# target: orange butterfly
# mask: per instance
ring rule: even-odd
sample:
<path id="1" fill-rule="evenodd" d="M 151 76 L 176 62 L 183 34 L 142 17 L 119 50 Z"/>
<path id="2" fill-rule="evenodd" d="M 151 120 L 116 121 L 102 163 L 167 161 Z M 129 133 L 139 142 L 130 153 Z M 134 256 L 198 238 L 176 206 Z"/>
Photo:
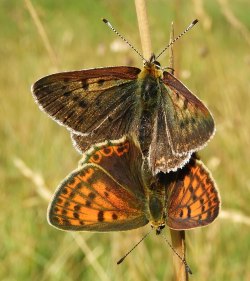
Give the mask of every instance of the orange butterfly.
<path id="1" fill-rule="evenodd" d="M 161 173 L 157 176 L 153 177 L 142 169 L 142 154 L 138 144 L 130 136 L 114 141 L 108 141 L 94 146 L 84 154 L 83 159 L 79 164 L 79 168 L 72 172 L 59 186 L 48 209 L 48 220 L 50 224 L 62 230 L 83 231 L 120 231 L 138 228 L 150 223 L 159 234 L 166 224 L 172 229 L 183 230 L 206 225 L 212 222 L 218 215 L 220 207 L 220 199 L 218 191 L 210 174 L 201 161 L 192 157 L 190 161 L 183 169 L 167 174 Z"/>
<path id="2" fill-rule="evenodd" d="M 206 106 L 177 79 L 161 67 L 153 54 L 151 59 L 145 62 L 142 70 L 138 68 L 125 66 L 99 68 L 53 74 L 39 79 L 32 87 L 32 93 L 40 108 L 61 125 L 66 126 L 72 133 L 72 137 L 77 148 L 82 154 L 95 143 L 103 142 L 108 139 L 119 139 L 128 134 L 134 134 L 140 144 L 143 157 L 147 159 L 152 173 L 175 171 L 189 160 L 192 153 L 204 147 L 215 131 L 215 127 L 213 118 Z M 192 27 L 198 21 L 194 21 L 183 33 Z"/>

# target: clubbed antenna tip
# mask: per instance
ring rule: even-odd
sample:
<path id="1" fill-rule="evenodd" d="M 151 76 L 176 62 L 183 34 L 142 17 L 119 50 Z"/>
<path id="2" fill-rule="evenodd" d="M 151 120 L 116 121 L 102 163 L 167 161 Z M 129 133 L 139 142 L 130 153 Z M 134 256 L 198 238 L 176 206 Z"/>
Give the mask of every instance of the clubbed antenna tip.
<path id="1" fill-rule="evenodd" d="M 198 23 L 198 19 L 195 19 L 192 23 L 192 25 L 196 25 L 194 24 Z"/>

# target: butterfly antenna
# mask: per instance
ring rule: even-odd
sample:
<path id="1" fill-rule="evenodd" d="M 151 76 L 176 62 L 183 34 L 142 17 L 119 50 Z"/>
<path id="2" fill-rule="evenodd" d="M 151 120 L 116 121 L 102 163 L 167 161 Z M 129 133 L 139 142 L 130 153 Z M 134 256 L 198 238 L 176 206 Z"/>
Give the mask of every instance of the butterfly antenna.
<path id="1" fill-rule="evenodd" d="M 183 263 L 185 266 L 186 272 L 189 272 L 187 273 L 192 274 L 191 268 L 189 266 L 186 261 L 185 257 L 181 257 L 173 247 L 167 239 L 165 235 L 164 237 L 163 233 L 162 236 L 167 243 L 173 251 L 179 258 Z"/>
<path id="2" fill-rule="evenodd" d="M 142 61 L 147 61 L 135 47 L 125 38 L 115 29 L 107 19 L 103 18 L 102 21 L 114 32 L 127 44 L 144 60 Z"/>
<path id="3" fill-rule="evenodd" d="M 138 242 L 132 247 L 133 248 L 129 250 L 117 263 L 117 265 L 118 265 L 123 262 L 126 257 L 142 242 L 147 236 L 151 233 L 152 229 L 142 237 L 139 242 Z"/>
<path id="4" fill-rule="evenodd" d="M 193 27 L 198 21 L 196 18 L 186 29 L 171 42 L 165 47 L 155 59 L 157 59 L 172 45 L 181 37 Z"/>

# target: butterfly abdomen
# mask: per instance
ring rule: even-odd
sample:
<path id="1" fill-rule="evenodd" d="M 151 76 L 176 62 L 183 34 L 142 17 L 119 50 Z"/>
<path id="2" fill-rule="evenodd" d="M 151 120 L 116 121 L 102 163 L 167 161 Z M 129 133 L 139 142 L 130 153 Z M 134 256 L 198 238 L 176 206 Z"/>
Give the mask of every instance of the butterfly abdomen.
<path id="1" fill-rule="evenodd" d="M 139 129 L 138 136 L 141 147 L 142 153 L 147 156 L 152 139 L 152 135 L 154 126 L 155 118 L 156 118 L 160 100 L 159 93 L 159 84 L 158 79 L 148 74 L 142 81 L 141 79 L 140 91 L 137 92 L 140 93 L 140 115 L 138 127 Z M 140 83 L 140 77 L 139 80 Z"/>

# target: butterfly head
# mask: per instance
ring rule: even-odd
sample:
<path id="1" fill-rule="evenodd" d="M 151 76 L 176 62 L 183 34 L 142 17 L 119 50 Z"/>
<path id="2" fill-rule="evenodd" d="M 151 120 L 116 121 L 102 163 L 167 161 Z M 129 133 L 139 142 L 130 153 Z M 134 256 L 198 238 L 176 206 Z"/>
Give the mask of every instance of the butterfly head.
<path id="1" fill-rule="evenodd" d="M 150 58 L 149 63 L 154 65 L 156 68 L 161 69 L 161 65 L 160 64 L 156 59 L 156 57 L 154 53 L 153 53 Z"/>
<path id="2" fill-rule="evenodd" d="M 160 235 L 162 231 L 165 227 L 165 223 L 164 223 L 160 225 L 156 228 L 156 235 Z"/>
<path id="3" fill-rule="evenodd" d="M 144 63 L 144 67 L 150 67 L 148 68 L 153 67 L 154 67 L 159 70 L 163 69 L 161 68 L 161 64 L 156 60 L 156 57 L 154 53 L 153 52 L 149 60 L 146 60 Z"/>
<path id="4" fill-rule="evenodd" d="M 166 226 L 165 222 L 161 221 L 156 222 L 154 221 L 149 222 L 151 223 L 151 228 L 155 230 L 156 234 L 156 235 L 160 235 L 162 231 L 165 227 Z"/>
<path id="5" fill-rule="evenodd" d="M 155 56 L 156 55 L 152 54 L 149 60 L 144 62 L 144 67 L 143 76 L 150 75 L 156 78 L 161 78 L 163 74 L 162 68 L 159 62 L 157 60 L 156 62 Z"/>

